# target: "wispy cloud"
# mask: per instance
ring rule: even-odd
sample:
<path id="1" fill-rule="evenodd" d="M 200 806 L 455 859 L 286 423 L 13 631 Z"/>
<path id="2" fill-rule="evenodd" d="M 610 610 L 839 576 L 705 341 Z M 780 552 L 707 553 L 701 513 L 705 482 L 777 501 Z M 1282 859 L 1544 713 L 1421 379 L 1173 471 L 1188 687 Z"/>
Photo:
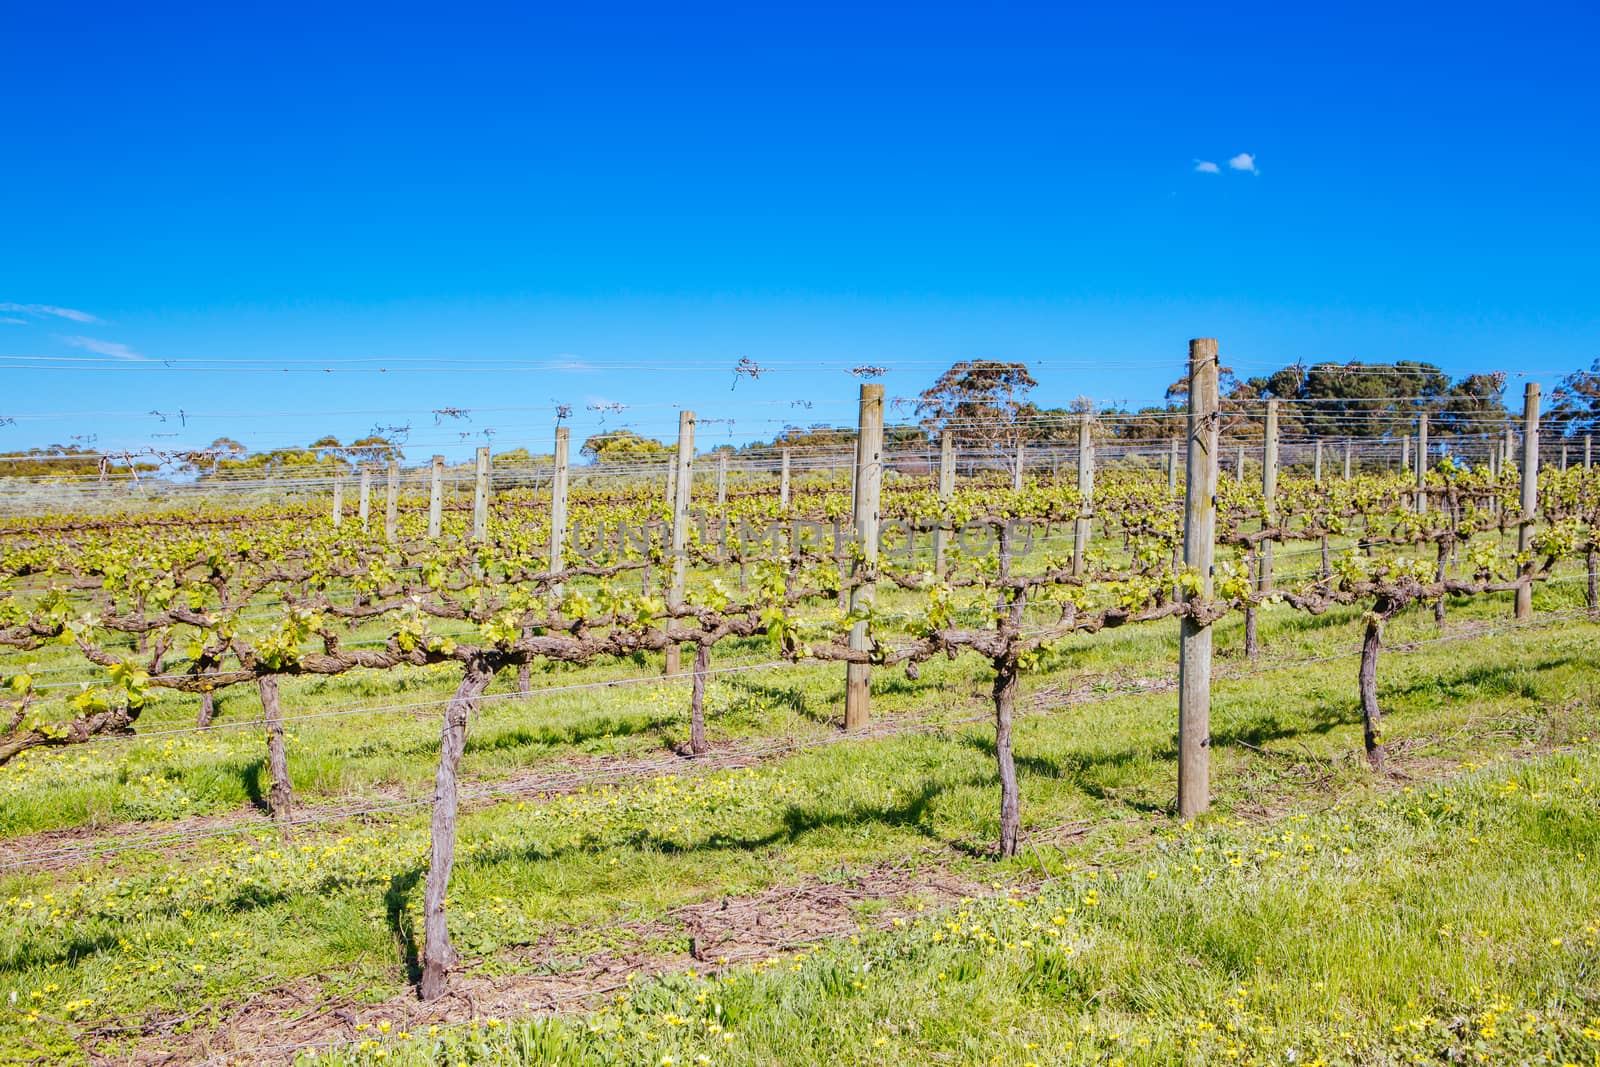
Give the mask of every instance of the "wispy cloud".
<path id="1" fill-rule="evenodd" d="M 23 319 L 12 317 L 0 317 L 0 324 L 23 325 L 28 325 L 27 321 Z"/>
<path id="2" fill-rule="evenodd" d="M 103 320 L 87 312 L 71 308 L 49 305 L 0 302 L 0 311 L 39 316 L 51 316 L 82 323 L 99 323 Z"/>
<path id="3" fill-rule="evenodd" d="M 139 361 L 146 358 L 125 344 L 84 336 L 65 336 L 60 339 L 70 345 L 98 354 L 129 361 Z"/>
<path id="4" fill-rule="evenodd" d="M 1254 154 L 1241 152 L 1228 160 L 1228 166 L 1234 170 L 1259 175 Z"/>
<path id="5" fill-rule="evenodd" d="M 1197 159 L 1194 162 L 1194 171 L 1198 173 L 1209 174 L 1220 174 L 1220 167 L 1214 162 Z"/>

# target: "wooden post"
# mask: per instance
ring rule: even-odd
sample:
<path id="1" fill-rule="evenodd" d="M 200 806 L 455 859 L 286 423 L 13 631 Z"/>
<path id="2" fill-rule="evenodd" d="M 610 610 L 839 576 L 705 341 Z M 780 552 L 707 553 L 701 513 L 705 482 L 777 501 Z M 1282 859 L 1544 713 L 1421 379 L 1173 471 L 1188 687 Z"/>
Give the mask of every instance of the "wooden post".
<path id="1" fill-rule="evenodd" d="M 474 496 L 473 530 L 472 538 L 475 543 L 482 543 L 487 540 L 490 484 L 490 449 L 486 446 L 479 446 L 476 451 L 476 462 Z"/>
<path id="2" fill-rule="evenodd" d="M 941 502 L 948 501 L 953 494 L 955 479 L 954 435 L 947 430 L 941 433 L 938 475 L 938 496 Z M 942 581 L 946 574 L 948 543 L 951 533 L 942 518 L 934 533 L 934 565 L 936 578 Z"/>
<path id="3" fill-rule="evenodd" d="M 1424 411 L 1418 418 L 1417 452 L 1416 461 L 1416 485 L 1417 489 L 1415 510 L 1420 514 L 1427 512 L 1426 477 L 1428 466 L 1429 416 Z"/>
<path id="4" fill-rule="evenodd" d="M 1323 441 L 1319 438 L 1314 443 L 1314 457 L 1313 468 L 1314 482 L 1320 484 L 1323 479 Z"/>
<path id="5" fill-rule="evenodd" d="M 1343 458 L 1343 480 L 1348 481 L 1352 478 L 1353 468 L 1353 443 L 1351 439 L 1347 438 L 1344 443 Z"/>
<path id="6" fill-rule="evenodd" d="M 445 461 L 443 455 L 434 455 L 431 460 L 430 475 L 430 494 L 428 528 L 428 539 L 435 540 L 440 538 L 442 531 L 443 480 Z"/>
<path id="7" fill-rule="evenodd" d="M 558 575 L 564 572 L 564 547 L 568 516 L 568 485 L 569 427 L 560 427 L 555 430 L 554 464 L 550 518 L 551 523 L 549 569 L 552 575 Z M 559 585 L 551 584 L 552 598 L 560 598 L 561 589 Z"/>
<path id="8" fill-rule="evenodd" d="M 884 387 L 880 384 L 861 384 L 855 492 L 854 533 L 860 549 L 853 557 L 850 608 L 852 613 L 871 607 L 876 587 L 866 579 L 875 568 L 878 556 L 879 512 L 882 471 Z M 848 663 L 847 670 L 845 729 L 852 730 L 866 726 L 870 720 L 870 666 L 864 663 Z M 849 637 L 849 648 L 865 652 L 870 646 L 867 622 L 863 620 L 853 623 Z"/>
<path id="9" fill-rule="evenodd" d="M 364 533 L 369 527 L 371 492 L 371 472 L 369 468 L 363 467 L 360 473 L 359 498 L 358 513 L 361 526 Z"/>
<path id="10" fill-rule="evenodd" d="M 1410 470 L 1411 466 L 1410 449 L 1411 439 L 1409 434 L 1402 436 L 1401 447 L 1401 455 L 1400 468 L 1402 472 Z"/>
<path id="11" fill-rule="evenodd" d="M 1216 339 L 1197 339 L 1190 342 L 1184 545 L 1185 564 L 1201 583 L 1197 600 L 1208 601 L 1213 591 L 1212 571 L 1217 473 L 1218 400 L 1217 396 L 1218 352 Z M 1185 614 L 1180 622 L 1180 667 L 1178 811 L 1181 818 L 1191 818 L 1209 809 L 1209 717 L 1212 640 L 1210 627 Z"/>
<path id="12" fill-rule="evenodd" d="M 1521 512 L 1518 536 L 1518 553 L 1530 553 L 1532 549 L 1535 513 L 1537 506 L 1537 475 L 1539 462 L 1540 387 L 1537 382 L 1528 382 L 1525 387 L 1523 446 L 1521 482 Z M 1517 619 L 1530 619 L 1532 612 L 1532 593 L 1530 583 L 1519 587 L 1516 592 L 1515 615 Z"/>
<path id="13" fill-rule="evenodd" d="M 673 492 L 671 534 L 671 576 L 668 594 L 668 608 L 677 609 L 683 605 L 690 512 L 694 447 L 695 413 L 681 410 L 678 443 L 672 479 Z M 677 675 L 681 669 L 681 648 L 676 644 L 669 644 L 665 651 L 665 675 Z"/>
<path id="14" fill-rule="evenodd" d="M 1559 467 L 1560 471 L 1565 472 L 1568 468 L 1568 445 L 1564 440 L 1561 446 Z"/>
<path id="15" fill-rule="evenodd" d="M 1016 448 L 1013 476 L 1013 492 L 1019 492 L 1023 489 L 1025 464 L 1025 445 L 1019 441 Z"/>
<path id="16" fill-rule="evenodd" d="M 1168 493 L 1172 496 L 1176 495 L 1178 481 L 1177 472 L 1179 461 L 1179 441 L 1175 437 L 1170 444 L 1167 467 L 1168 483 Z"/>
<path id="17" fill-rule="evenodd" d="M 1235 478 L 1237 482 L 1242 484 L 1245 479 L 1245 446 L 1241 443 L 1237 448 Z"/>
<path id="18" fill-rule="evenodd" d="M 1086 551 L 1092 534 L 1094 468 L 1094 454 L 1092 432 L 1093 416 L 1086 413 L 1079 422 L 1077 487 L 1080 500 L 1074 528 L 1072 567 L 1073 575 L 1081 575 L 1084 571 Z"/>
<path id="19" fill-rule="evenodd" d="M 1262 519 L 1264 527 L 1273 525 L 1276 517 L 1275 501 L 1278 476 L 1278 438 L 1279 428 L 1278 401 L 1270 398 L 1266 403 L 1263 450 L 1263 464 L 1262 485 L 1264 500 L 1264 507 Z M 1258 589 L 1262 592 L 1270 592 L 1273 586 L 1273 573 L 1274 547 L 1271 539 L 1265 539 L 1260 542 L 1258 553 L 1259 567 Z"/>
<path id="20" fill-rule="evenodd" d="M 333 481 L 333 498 L 331 516 L 333 528 L 337 529 L 342 526 L 343 514 L 343 479 L 342 474 L 335 473 Z"/>
<path id="21" fill-rule="evenodd" d="M 783 449 L 781 453 L 780 498 L 780 505 L 786 509 L 790 503 L 791 458 L 790 449 Z"/>
<path id="22" fill-rule="evenodd" d="M 385 515 L 385 539 L 392 544 L 397 538 L 399 481 L 399 464 L 397 459 L 391 458 L 388 462 L 386 488 Z"/>
<path id="23" fill-rule="evenodd" d="M 1592 435 L 1586 434 L 1584 438 L 1584 459 L 1583 464 L 1585 469 L 1591 468 L 1592 448 Z"/>
<path id="24" fill-rule="evenodd" d="M 716 479 L 716 500 L 719 506 L 725 504 L 727 497 L 727 479 L 728 457 L 726 452 L 719 452 Z"/>

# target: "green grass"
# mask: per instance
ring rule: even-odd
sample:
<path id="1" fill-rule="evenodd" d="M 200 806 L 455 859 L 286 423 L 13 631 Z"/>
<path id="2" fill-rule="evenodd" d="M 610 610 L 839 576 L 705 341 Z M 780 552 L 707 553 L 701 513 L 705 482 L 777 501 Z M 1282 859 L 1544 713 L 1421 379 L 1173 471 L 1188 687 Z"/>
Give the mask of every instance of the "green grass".
<path id="1" fill-rule="evenodd" d="M 989 1047 L 1016 1062 L 1067 1062 L 1068 1027 L 1145 1018 L 1152 1062 L 1181 1062 L 1184 1019 L 1217 1018 L 1229 983 L 1299 982 L 1317 963 L 1346 969 L 1353 1031 L 1374 1042 L 1399 990 L 1439 971 L 1433 944 L 1397 913 L 1471 915 L 1531 952 L 1544 928 L 1572 931 L 1596 916 L 1592 869 L 1595 801 L 1548 789 L 1518 821 L 1464 851 L 1385 800 L 1360 761 L 1353 658 L 1317 659 L 1353 648 L 1359 626 L 1352 612 L 1313 620 L 1281 608 L 1263 613 L 1270 672 L 1240 675 L 1237 621 L 1221 625 L 1213 723 L 1217 819 L 1196 831 L 1213 857 L 1266 831 L 1233 824 L 1230 815 L 1288 826 L 1302 814 L 1351 841 L 1353 861 L 1320 855 L 1307 873 L 1251 863 L 1201 917 L 1191 895 L 1121 896 L 1181 884 L 1189 838 L 1173 827 L 1175 697 L 1118 688 L 1172 675 L 1172 627 L 1140 627 L 1064 643 L 1028 682 L 1035 694 L 1112 677 L 1087 701 L 1024 715 L 1016 734 L 1025 826 L 1024 855 L 999 865 L 982 855 L 998 831 L 991 728 L 981 723 L 831 745 L 844 672 L 812 664 L 723 677 L 712 684 L 713 737 L 790 736 L 809 746 L 745 771 L 702 774 L 555 797 L 514 796 L 466 814 L 451 896 L 452 934 L 478 974 L 514 974 L 531 964 L 521 947 L 538 941 L 570 959 L 624 946 L 681 953 L 688 938 L 671 909 L 893 861 L 949 870 L 975 883 L 1048 884 L 1038 910 L 1082 894 L 1086 865 L 1101 867 L 1102 912 L 1128 921 L 1084 935 L 1116 951 L 1089 973 L 1056 960 L 1026 981 L 1011 950 L 962 954 L 963 995 L 944 996 L 930 984 L 956 966 L 929 927 L 867 946 L 829 946 L 834 975 L 882 954 L 905 968 L 883 989 L 825 993 L 840 981 L 777 968 L 738 978 L 744 1023 L 716 1062 L 906 1062 L 952 1042 L 944 1062 L 988 1062 Z M 421 808 L 367 824 L 349 821 L 306 828 L 289 847 L 265 830 L 200 840 L 171 855 L 136 850 L 73 869 L 0 878 L 0 1048 L 20 1057 L 117 1053 L 120 1039 L 90 1034 L 105 1021 L 186 1016 L 181 1028 L 204 1030 L 231 1016 L 239 999 L 286 984 L 379 1007 L 405 994 L 420 909 L 427 817 Z M 1474 799 L 1509 774 L 1593 776 L 1597 626 L 1578 621 L 1484 639 L 1435 643 L 1383 659 L 1380 688 L 1398 767 L 1420 781 L 1512 755 L 1538 761 L 1476 774 L 1456 794 Z M 223 731 L 31 756 L 8 770 L 57 776 L 0 798 L 7 826 L 26 828 L 236 808 L 250 798 L 259 738 Z M 556 759 L 651 753 L 684 734 L 683 687 L 595 690 L 487 704 L 474 728 L 463 770 L 490 781 Z M 333 797 L 391 783 L 421 795 L 436 755 L 437 719 L 432 710 L 298 724 L 290 755 L 301 797 Z M 880 720 L 955 719 L 986 711 L 987 670 L 970 659 L 929 665 L 918 681 L 879 671 L 873 709 Z M 1417 986 L 1418 1014 L 1485 1009 L 1500 994 L 1545 1012 L 1550 989 L 1588 1003 L 1594 984 L 1535 983 L 1542 961 L 1471 997 L 1463 971 L 1437 996 Z M 289 712 L 346 703 L 355 692 L 394 702 L 393 691 L 355 677 L 284 687 Z M 607 1017 L 626 1031 L 619 1048 L 644 1049 L 652 1013 L 630 1002 Z M 1453 606 L 1452 627 L 1506 619 L 1501 597 Z M 1432 619 L 1413 611 L 1391 624 L 1389 644 L 1434 636 Z M 1310 1028 L 1312 996 L 1302 988 L 1267 1017 Z M 795 1046 L 795 1010 L 818 1013 L 814 1050 Z M 580 1042 L 581 1025 L 565 1024 L 521 1039 Z M 1542 610 L 1571 605 L 1571 586 L 1539 590 Z M 1532 827 L 1551 848 L 1533 864 L 1519 833 Z M 449 686 L 420 672 L 401 684 L 414 695 Z M 563 683 L 619 673 L 598 667 L 550 675 Z M 1454 881 L 1445 898 L 1424 894 L 1436 871 Z M 1375 968 L 1373 1000 L 1356 997 L 1364 968 Z M 1016 905 L 982 903 L 974 913 L 998 920 Z M 685 979 L 645 995 L 672 1000 Z M 1539 756 L 1553 745 L 1574 745 L 1577 755 Z"/>
<path id="2" fill-rule="evenodd" d="M 540 1063 L 545 1064 L 1155 1064 L 1594 1063 L 1600 1056 L 1600 837 L 1594 743 L 1528 761 L 1472 771 L 1443 783 L 1383 796 L 1368 790 L 1324 811 L 1254 824 L 1225 818 L 1161 831 L 1143 852 L 1118 865 L 1064 867 L 1053 880 L 914 918 L 905 926 L 852 942 L 832 942 L 712 977 L 678 976 L 634 983 L 596 1013 L 516 1022 L 490 1018 L 427 1036 L 374 1029 L 358 1044 L 303 1053 L 306 1064 Z"/>

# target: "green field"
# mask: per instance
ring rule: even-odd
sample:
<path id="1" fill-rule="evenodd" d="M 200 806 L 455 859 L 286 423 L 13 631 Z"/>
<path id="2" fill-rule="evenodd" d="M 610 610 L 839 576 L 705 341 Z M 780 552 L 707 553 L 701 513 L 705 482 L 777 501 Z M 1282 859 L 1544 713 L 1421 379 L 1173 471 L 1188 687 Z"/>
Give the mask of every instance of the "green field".
<path id="1" fill-rule="evenodd" d="M 1593 1062 L 1600 1051 L 1596 924 L 1600 917 L 1596 624 L 1571 617 L 1581 591 L 1570 581 L 1538 590 L 1542 624 L 1511 628 L 1502 596 L 1454 603 L 1442 635 L 1425 609 L 1392 622 L 1379 675 L 1395 775 L 1376 781 L 1362 759 L 1355 673 L 1360 613 L 1263 612 L 1261 661 L 1244 661 L 1237 617 L 1220 623 L 1213 711 L 1215 811 L 1192 827 L 1170 817 L 1175 778 L 1174 623 L 1063 641 L 1027 679 L 1017 737 L 1025 838 L 1017 859 L 992 859 L 998 817 L 987 669 L 971 658 L 876 674 L 871 735 L 841 736 L 842 666 L 771 665 L 764 645 L 721 646 L 710 688 L 711 756 L 694 762 L 670 751 L 686 737 L 686 681 L 658 682 L 644 662 L 536 672 L 530 699 L 502 678 L 474 721 L 463 766 L 469 798 L 450 896 L 451 933 L 467 960 L 449 997 L 425 1006 L 413 994 L 438 710 L 455 672 L 426 669 L 283 684 L 300 825 L 285 843 L 259 811 L 263 760 L 250 695 L 225 695 L 217 728 L 192 732 L 193 698 L 166 694 L 141 722 L 141 737 L 31 754 L 0 782 L 1 860 L 55 854 L 0 883 L 0 1048 L 19 1061 L 150 1058 L 388 1062 L 713 1063 L 1154 1063 Z"/>

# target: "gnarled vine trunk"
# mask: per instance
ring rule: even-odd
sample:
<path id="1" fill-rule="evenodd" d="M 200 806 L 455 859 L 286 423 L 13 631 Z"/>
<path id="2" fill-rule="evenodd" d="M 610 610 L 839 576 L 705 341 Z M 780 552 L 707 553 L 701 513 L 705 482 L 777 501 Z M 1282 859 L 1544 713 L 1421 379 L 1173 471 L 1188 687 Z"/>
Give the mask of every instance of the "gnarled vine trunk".
<path id="1" fill-rule="evenodd" d="M 1435 577 L 1435 581 L 1441 583 L 1445 580 L 1450 552 L 1450 547 L 1453 539 L 1439 542 L 1437 550 L 1438 556 Z M 1445 621 L 1447 595 L 1441 591 L 1434 604 L 1434 617 L 1437 628 L 1442 629 Z"/>
<path id="2" fill-rule="evenodd" d="M 277 679 L 270 675 L 261 675 L 257 680 L 268 744 L 268 768 L 270 780 L 268 799 L 273 818 L 285 835 L 289 834 L 292 811 L 292 790 L 288 773 L 284 731 Z"/>
<path id="3" fill-rule="evenodd" d="M 420 993 L 422 1000 L 431 1001 L 447 992 L 448 972 L 460 959 L 450 940 L 446 915 L 446 896 L 453 863 L 459 800 L 457 770 L 465 745 L 468 721 L 492 676 L 492 669 L 483 661 L 475 660 L 467 664 L 466 673 L 447 706 L 442 724 L 440 760 L 436 776 L 431 827 L 431 847 L 424 902 L 424 940 Z"/>
<path id="4" fill-rule="evenodd" d="M 1382 718 L 1377 696 L 1377 667 L 1381 643 L 1382 626 L 1389 616 L 1381 607 L 1368 614 L 1362 649 L 1359 674 L 1359 686 L 1362 705 L 1364 746 L 1369 763 L 1375 772 L 1382 773 L 1386 767 L 1386 754 L 1382 738 Z"/>
<path id="5" fill-rule="evenodd" d="M 1592 543 L 1588 548 L 1586 554 L 1587 578 L 1587 608 L 1592 613 L 1600 613 L 1600 550 Z"/>
<path id="6" fill-rule="evenodd" d="M 996 676 L 993 687 L 996 733 L 996 759 L 1001 788 L 1001 807 L 999 853 L 1002 858 L 1016 855 L 1020 830 L 1020 798 L 1012 745 L 1013 718 L 1019 679 L 1018 665 L 1012 656 L 1004 656 L 995 661 Z"/>
<path id="7" fill-rule="evenodd" d="M 203 729 L 209 727 L 215 719 L 216 697 L 215 691 L 209 690 L 202 693 L 197 718 L 197 727 Z"/>
<path id="8" fill-rule="evenodd" d="M 690 750 L 693 755 L 703 755 L 708 749 L 706 734 L 704 712 L 704 702 L 710 654 L 710 645 L 702 642 L 697 644 L 694 657 L 691 702 Z"/>

